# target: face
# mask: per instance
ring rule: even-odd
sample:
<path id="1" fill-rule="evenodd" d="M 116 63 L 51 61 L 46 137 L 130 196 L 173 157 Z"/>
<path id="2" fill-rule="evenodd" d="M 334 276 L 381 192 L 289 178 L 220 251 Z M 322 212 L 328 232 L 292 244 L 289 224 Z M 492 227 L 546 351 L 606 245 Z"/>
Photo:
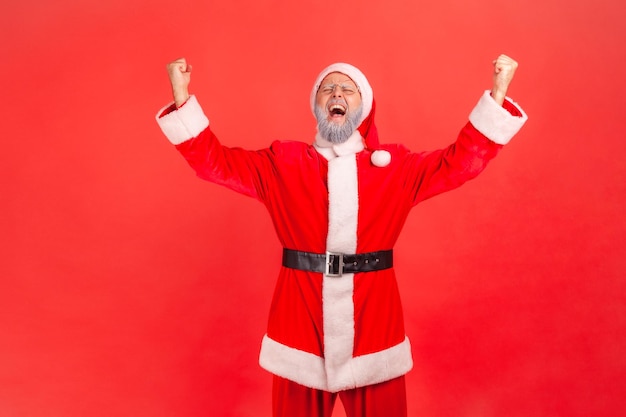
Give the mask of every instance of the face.
<path id="1" fill-rule="evenodd" d="M 344 74 L 335 72 L 328 75 L 322 80 L 321 84 L 316 96 L 316 102 L 315 113 L 318 123 L 318 130 L 322 137 L 333 143 L 341 143 L 347 140 L 358 126 L 362 113 L 362 101 L 360 93 L 356 85 L 349 77 Z"/>
<path id="2" fill-rule="evenodd" d="M 325 111 L 327 120 L 336 124 L 342 124 L 346 121 L 346 117 L 349 112 L 354 111 L 360 107 L 362 102 L 360 93 L 356 85 L 347 75 L 337 72 L 333 72 L 326 76 L 321 83 L 316 96 L 316 106 Z"/>

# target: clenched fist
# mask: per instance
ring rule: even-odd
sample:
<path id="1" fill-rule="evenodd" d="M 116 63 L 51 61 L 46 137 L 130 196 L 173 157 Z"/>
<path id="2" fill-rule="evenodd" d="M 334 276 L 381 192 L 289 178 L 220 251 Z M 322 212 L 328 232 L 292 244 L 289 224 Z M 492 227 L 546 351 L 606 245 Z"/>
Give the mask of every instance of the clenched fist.
<path id="1" fill-rule="evenodd" d="M 493 81 L 492 96 L 498 104 L 502 105 L 504 101 L 508 88 L 514 76 L 514 74 L 518 66 L 517 62 L 511 58 L 505 55 L 501 55 L 493 61 L 494 68 Z"/>
<path id="2" fill-rule="evenodd" d="M 188 87 L 190 82 L 190 74 L 192 69 L 191 65 L 187 63 L 185 58 L 180 58 L 166 65 L 172 87 L 172 91 L 176 107 L 179 107 L 186 102 L 189 97 Z"/>

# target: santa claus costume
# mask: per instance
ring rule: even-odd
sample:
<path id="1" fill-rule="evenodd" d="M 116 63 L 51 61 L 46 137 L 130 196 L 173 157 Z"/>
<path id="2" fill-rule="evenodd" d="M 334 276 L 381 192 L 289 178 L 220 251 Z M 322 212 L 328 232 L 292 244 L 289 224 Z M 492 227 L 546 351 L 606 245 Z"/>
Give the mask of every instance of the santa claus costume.
<path id="1" fill-rule="evenodd" d="M 363 113 L 359 127 L 345 143 L 332 144 L 318 134 L 312 144 L 277 140 L 266 149 L 252 151 L 222 146 L 209 127 L 209 122 L 194 95 L 177 110 L 171 103 L 157 114 L 159 126 L 200 177 L 261 201 L 267 208 L 284 252 L 270 311 L 267 331 L 262 341 L 259 365 L 275 375 L 274 416 L 330 416 L 336 393 L 340 394 L 349 416 L 394 417 L 407 415 L 403 377 L 412 367 L 411 347 L 405 332 L 400 298 L 393 266 L 392 250 L 411 208 L 423 200 L 457 187 L 478 175 L 523 125 L 528 116 L 508 98 L 501 107 L 485 91 L 454 143 L 442 150 L 416 154 L 400 144 L 379 144 L 374 120 L 375 106 L 372 89 L 362 72 L 350 64 L 338 63 L 323 69 L 310 92 L 312 110 L 320 83 L 328 74 L 339 72 L 351 78 L 357 86 L 362 98 Z"/>

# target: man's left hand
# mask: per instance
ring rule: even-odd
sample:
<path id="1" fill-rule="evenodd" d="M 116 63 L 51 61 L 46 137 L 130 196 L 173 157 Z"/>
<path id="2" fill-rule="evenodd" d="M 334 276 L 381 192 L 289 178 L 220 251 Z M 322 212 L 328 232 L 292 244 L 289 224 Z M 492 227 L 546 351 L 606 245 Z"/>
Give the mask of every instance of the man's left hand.
<path id="1" fill-rule="evenodd" d="M 493 61 L 494 68 L 493 81 L 492 96 L 497 103 L 501 105 L 503 104 L 508 88 L 514 76 L 514 74 L 518 66 L 517 62 L 511 58 L 505 55 L 501 55 Z"/>

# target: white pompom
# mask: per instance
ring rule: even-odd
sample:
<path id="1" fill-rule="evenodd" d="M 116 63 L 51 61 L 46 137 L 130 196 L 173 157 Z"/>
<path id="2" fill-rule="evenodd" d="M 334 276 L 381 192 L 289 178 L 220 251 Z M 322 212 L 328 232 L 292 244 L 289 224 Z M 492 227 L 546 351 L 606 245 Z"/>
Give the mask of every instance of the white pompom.
<path id="1" fill-rule="evenodd" d="M 372 164 L 378 167 L 383 167 L 388 166 L 391 160 L 391 155 L 388 151 L 382 150 L 377 150 L 373 152 L 371 156 L 371 160 Z"/>

